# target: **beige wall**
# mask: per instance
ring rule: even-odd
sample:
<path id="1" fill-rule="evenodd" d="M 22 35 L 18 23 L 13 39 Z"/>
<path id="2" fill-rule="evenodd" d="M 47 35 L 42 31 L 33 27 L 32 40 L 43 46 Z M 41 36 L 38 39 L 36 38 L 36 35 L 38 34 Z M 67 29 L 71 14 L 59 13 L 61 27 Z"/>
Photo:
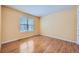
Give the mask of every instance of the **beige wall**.
<path id="1" fill-rule="evenodd" d="M 19 39 L 24 38 L 35 35 L 40 34 L 40 24 L 41 23 L 41 34 L 46 36 L 53 37 L 61 39 L 68 41 L 70 41 L 75 42 L 76 40 L 76 8 L 70 9 L 72 10 L 67 10 L 60 12 L 59 12 L 45 16 L 41 18 L 41 21 L 42 22 L 40 22 L 40 18 L 38 17 L 37 17 L 27 14 L 24 13 L 13 9 L 2 6 L 2 21 L 3 19 L 2 24 L 2 42 L 4 43 L 10 41 L 16 40 Z M 34 18 L 35 20 L 35 31 L 33 32 L 21 33 L 19 30 L 19 17 L 21 16 L 24 15 L 28 17 Z"/>
<path id="2" fill-rule="evenodd" d="M 77 43 L 79 46 L 79 6 L 77 6 Z"/>
<path id="3" fill-rule="evenodd" d="M 39 30 L 40 26 L 39 23 L 40 25 L 40 19 L 41 18 L 37 17 L 27 14 L 24 13 L 13 9 L 2 6 L 2 19 L 3 21 L 2 28 L 3 26 L 2 30 L 3 28 L 2 34 L 3 32 L 2 37 L 2 42 L 5 43 L 6 42 L 15 40 L 28 37 L 31 36 L 39 34 L 40 28 Z M 21 33 L 19 27 L 19 20 L 20 16 L 23 16 L 21 15 L 25 15 L 25 16 L 33 18 L 35 22 L 35 31 L 33 32 L 29 32 Z"/>
<path id="4" fill-rule="evenodd" d="M 1 48 L 1 4 L 0 6 L 0 48 Z M 0 49 L 0 50 L 1 50 L 1 49 Z"/>
<path id="5" fill-rule="evenodd" d="M 53 13 L 49 15 L 45 16 L 41 18 L 41 34 L 44 35 L 55 38 L 57 38 L 68 41 L 75 42 L 76 42 L 76 8 L 74 8 L 70 10 L 66 10 L 59 12 L 53 14 Z"/>

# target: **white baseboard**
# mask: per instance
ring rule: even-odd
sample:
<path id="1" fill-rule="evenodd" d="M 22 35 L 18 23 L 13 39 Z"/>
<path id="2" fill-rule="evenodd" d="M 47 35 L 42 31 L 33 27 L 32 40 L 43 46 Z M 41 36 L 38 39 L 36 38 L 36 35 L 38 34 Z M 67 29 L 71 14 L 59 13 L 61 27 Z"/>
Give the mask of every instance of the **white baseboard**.
<path id="1" fill-rule="evenodd" d="M 13 39 L 1 42 L 1 44 L 9 43 L 10 42 L 15 41 L 20 39 L 17 38 L 15 39 Z"/>
<path id="2" fill-rule="evenodd" d="M 42 34 L 40 35 L 47 36 L 53 38 L 55 38 L 66 41 L 74 43 L 76 43 L 76 41 L 69 40 L 62 37 L 54 36 L 46 35 Z"/>
<path id="3" fill-rule="evenodd" d="M 79 46 L 79 42 L 78 44 L 76 41 L 69 40 L 62 37 L 54 36 L 46 35 L 42 34 L 40 35 L 47 36 L 53 38 L 61 39 L 62 40 L 70 42 L 77 43 Z M 17 39 L 13 39 L 6 41 L 1 42 L 1 44 L 3 44 L 14 41 L 19 40 L 19 38 L 15 38 Z"/>
<path id="4" fill-rule="evenodd" d="M 11 39 L 9 39 L 5 41 L 2 41 L 1 44 L 9 43 L 10 42 L 15 41 L 20 39 L 22 38 L 17 38 L 13 39 L 9 40 Z M 26 38 L 31 37 L 31 36 L 27 36 L 29 37 L 24 37 Z M 32 36 L 36 36 L 37 35 L 32 35 Z M 38 35 L 40 34 L 36 34 Z"/>

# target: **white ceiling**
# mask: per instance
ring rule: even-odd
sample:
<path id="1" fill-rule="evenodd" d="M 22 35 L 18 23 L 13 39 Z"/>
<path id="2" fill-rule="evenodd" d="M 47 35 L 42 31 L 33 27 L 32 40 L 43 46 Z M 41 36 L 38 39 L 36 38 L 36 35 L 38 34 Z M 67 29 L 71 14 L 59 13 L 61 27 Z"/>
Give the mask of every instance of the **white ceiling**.
<path id="1" fill-rule="evenodd" d="M 8 7 L 17 9 L 23 12 L 31 14 L 35 16 L 43 16 L 53 13 L 61 11 L 68 10 L 74 7 L 75 6 L 69 5 L 8 5 Z"/>

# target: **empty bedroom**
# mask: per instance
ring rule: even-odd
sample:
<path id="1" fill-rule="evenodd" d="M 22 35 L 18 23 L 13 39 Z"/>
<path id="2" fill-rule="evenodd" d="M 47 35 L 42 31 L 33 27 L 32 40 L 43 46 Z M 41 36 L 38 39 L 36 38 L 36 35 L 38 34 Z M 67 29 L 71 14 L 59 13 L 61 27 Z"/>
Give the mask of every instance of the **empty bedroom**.
<path id="1" fill-rule="evenodd" d="M 79 23 L 78 25 L 79 21 L 79 6 L 69 5 L 1 5 L 0 8 L 0 34 L 1 32 L 0 39 L 0 47 L 1 53 L 78 53 L 79 51 Z"/>

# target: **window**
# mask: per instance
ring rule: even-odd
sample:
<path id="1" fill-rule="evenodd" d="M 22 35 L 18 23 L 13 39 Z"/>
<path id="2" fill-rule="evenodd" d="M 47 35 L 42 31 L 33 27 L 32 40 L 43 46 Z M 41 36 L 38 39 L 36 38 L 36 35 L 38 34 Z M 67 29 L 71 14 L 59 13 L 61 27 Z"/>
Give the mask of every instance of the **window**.
<path id="1" fill-rule="evenodd" d="M 20 32 L 30 32 L 34 31 L 34 20 L 30 18 L 28 18 L 24 16 L 23 15 L 20 19 Z"/>
<path id="2" fill-rule="evenodd" d="M 29 18 L 27 22 L 28 24 L 28 31 L 34 31 L 34 20 L 30 18 Z"/>

